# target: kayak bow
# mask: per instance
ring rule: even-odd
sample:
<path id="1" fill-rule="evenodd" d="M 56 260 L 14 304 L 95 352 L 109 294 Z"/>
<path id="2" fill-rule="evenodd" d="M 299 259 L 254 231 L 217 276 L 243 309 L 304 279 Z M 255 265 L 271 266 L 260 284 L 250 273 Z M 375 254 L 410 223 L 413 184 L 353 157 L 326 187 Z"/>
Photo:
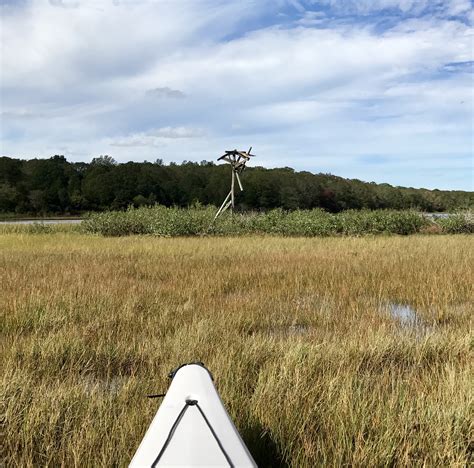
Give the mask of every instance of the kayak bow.
<path id="1" fill-rule="evenodd" d="M 202 363 L 190 363 L 181 366 L 170 374 L 172 381 L 166 395 L 130 464 L 130 468 L 175 466 L 188 467 L 253 467 L 257 466 L 225 409 L 222 401 L 214 386 L 212 376 Z"/>

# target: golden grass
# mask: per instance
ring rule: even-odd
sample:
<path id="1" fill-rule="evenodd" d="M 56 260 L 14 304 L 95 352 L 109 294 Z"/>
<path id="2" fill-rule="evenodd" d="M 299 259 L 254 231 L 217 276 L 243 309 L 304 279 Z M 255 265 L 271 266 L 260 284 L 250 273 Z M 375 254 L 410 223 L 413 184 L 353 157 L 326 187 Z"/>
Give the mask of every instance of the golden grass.
<path id="1" fill-rule="evenodd" d="M 128 463 L 160 403 L 144 396 L 149 393 L 159 393 L 167 388 L 166 372 L 183 362 L 202 360 L 213 372 L 219 392 L 250 449 L 261 466 L 344 466 L 465 466 L 473 462 L 472 385 L 472 336 L 474 243 L 471 236 L 439 236 L 291 239 L 267 237 L 157 239 L 146 237 L 106 238 L 61 232 L 35 235 L 13 233 L 0 235 L 1 310 L 3 314 L 2 391 L 5 423 L 4 466 L 124 466 Z M 390 303 L 409 304 L 418 311 L 425 326 L 411 328 L 397 322 L 385 309 Z"/>

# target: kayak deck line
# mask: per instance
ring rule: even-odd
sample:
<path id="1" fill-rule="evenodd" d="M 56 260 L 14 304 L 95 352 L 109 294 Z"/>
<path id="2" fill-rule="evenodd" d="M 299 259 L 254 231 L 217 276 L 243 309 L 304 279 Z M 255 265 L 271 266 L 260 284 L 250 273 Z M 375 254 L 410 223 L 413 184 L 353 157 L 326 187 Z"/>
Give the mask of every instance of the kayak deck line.
<path id="1" fill-rule="evenodd" d="M 152 468 L 155 468 L 162 455 L 166 449 L 179 423 L 187 410 L 191 406 L 196 406 L 200 412 L 210 430 L 227 461 L 229 464 L 230 468 L 234 468 L 233 464 L 225 450 L 222 444 L 205 414 L 199 405 L 197 400 L 187 399 L 183 408 L 179 414 L 176 420 L 171 429 L 167 439 L 160 452 L 155 460 L 152 465 Z"/>
<path id="2" fill-rule="evenodd" d="M 173 380 L 166 394 L 148 396 L 153 398 L 165 396 L 130 464 L 131 468 L 145 467 L 150 468 L 168 466 L 204 467 L 229 466 L 233 468 L 253 467 L 257 466 L 226 410 L 222 401 L 213 383 L 213 376 L 201 361 L 180 365 L 168 375 Z M 195 406 L 197 411 L 188 409 Z"/>

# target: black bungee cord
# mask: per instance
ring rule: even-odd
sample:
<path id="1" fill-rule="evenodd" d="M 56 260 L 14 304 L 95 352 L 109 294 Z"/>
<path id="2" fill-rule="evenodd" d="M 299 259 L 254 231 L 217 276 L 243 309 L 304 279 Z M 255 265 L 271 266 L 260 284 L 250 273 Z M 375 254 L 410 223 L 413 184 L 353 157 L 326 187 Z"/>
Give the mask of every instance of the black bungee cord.
<path id="1" fill-rule="evenodd" d="M 150 468 L 155 468 L 163 455 L 171 440 L 179 424 L 189 407 L 196 406 L 203 418 L 211 432 L 226 460 L 231 468 L 235 467 L 217 435 L 214 429 L 210 423 L 204 412 L 200 406 L 197 400 L 186 399 L 184 406 L 178 415 L 171 428 L 168 435 L 166 440 L 162 448 L 157 456 L 153 462 Z M 149 397 L 155 397 L 154 395 Z M 158 396 L 163 396 L 161 395 L 155 395 Z"/>

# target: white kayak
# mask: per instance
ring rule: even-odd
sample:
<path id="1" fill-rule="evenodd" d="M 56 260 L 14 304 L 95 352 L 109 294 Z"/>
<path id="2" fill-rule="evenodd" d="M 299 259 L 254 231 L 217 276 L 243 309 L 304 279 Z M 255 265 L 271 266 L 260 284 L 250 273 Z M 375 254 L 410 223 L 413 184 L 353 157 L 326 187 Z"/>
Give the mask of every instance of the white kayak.
<path id="1" fill-rule="evenodd" d="M 190 363 L 182 366 L 171 374 L 172 382 L 154 418 L 130 464 L 130 468 L 147 467 L 253 467 L 257 466 L 224 407 L 223 403 L 213 384 L 209 371 L 200 363 Z"/>

